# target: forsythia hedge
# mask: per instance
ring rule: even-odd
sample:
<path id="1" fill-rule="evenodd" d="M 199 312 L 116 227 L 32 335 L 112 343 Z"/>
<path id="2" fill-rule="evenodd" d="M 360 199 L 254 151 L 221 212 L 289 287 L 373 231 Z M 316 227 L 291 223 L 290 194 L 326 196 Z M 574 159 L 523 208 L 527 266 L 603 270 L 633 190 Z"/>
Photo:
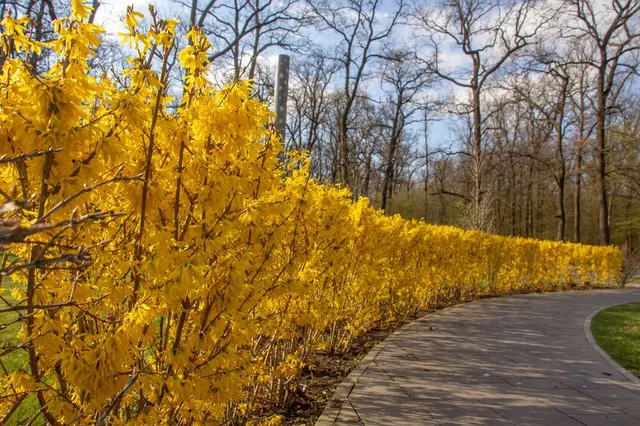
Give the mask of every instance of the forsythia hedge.
<path id="1" fill-rule="evenodd" d="M 2 342 L 0 418 L 6 421 L 28 402 L 37 408 L 28 415 L 41 416 L 51 424 L 208 424 L 248 422 L 256 406 L 287 403 L 298 382 L 306 358 L 312 350 L 345 351 L 357 335 L 385 321 L 415 312 L 478 297 L 562 288 L 576 284 L 610 282 L 618 272 L 622 260 L 617 249 L 504 237 L 385 216 L 362 199 L 353 203 L 347 191 L 312 181 L 303 154 L 289 159 L 290 171 L 283 173 L 281 147 L 267 106 L 251 98 L 252 84 L 241 81 L 217 91 L 209 80 L 208 40 L 195 29 L 188 32 L 188 46 L 176 54 L 183 73 L 184 96 L 173 109 L 167 91 L 173 54 L 176 21 L 158 19 L 153 12 L 148 30 L 139 26 L 140 13 L 128 11 L 124 41 L 135 53 L 116 75 L 91 69 L 88 62 L 100 42 L 101 27 L 86 22 L 90 9 L 76 0 L 70 16 L 56 21 L 57 39 L 47 44 L 31 41 L 26 18 L 2 20 L 0 90 L 0 181 L 4 203 L 0 219 L 19 218 L 13 228 L 26 231 L 37 225 L 41 231 L 4 245 L 1 319 L 21 324 L 16 343 Z M 29 57 L 46 49 L 54 51 L 53 62 L 46 73 L 35 73 Z M 9 355 L 21 361 L 6 366 Z"/>

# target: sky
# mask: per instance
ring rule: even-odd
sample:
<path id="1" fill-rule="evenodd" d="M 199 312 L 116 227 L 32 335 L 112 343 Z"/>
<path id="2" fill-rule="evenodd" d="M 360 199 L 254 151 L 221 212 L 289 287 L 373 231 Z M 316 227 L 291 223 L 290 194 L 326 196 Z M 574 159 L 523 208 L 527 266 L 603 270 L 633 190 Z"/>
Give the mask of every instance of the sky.
<path id="1" fill-rule="evenodd" d="M 122 21 L 128 5 L 133 5 L 134 9 L 146 14 L 149 4 L 153 4 L 158 10 L 161 16 L 171 17 L 176 15 L 184 7 L 166 0 L 102 0 L 96 16 L 95 22 L 105 27 L 109 37 L 118 38 L 117 33 L 125 30 Z M 430 123 L 430 143 L 436 146 L 447 145 L 452 136 L 450 127 L 455 124 L 450 120 L 440 117 L 438 121 Z M 461 98 L 465 96 L 465 91 L 446 85 L 438 88 L 435 92 L 440 96 L 454 95 Z M 383 96 L 379 81 L 374 80 L 367 83 L 365 87 L 374 97 Z M 314 41 L 327 45 L 335 44 L 337 39 L 326 33 L 313 35 Z M 265 54 L 263 59 L 274 65 L 277 61 L 277 54 L 286 53 L 280 49 L 272 49 Z M 387 14 L 392 12 L 393 0 L 383 0 L 382 13 Z M 401 30 L 394 36 L 398 39 L 411 38 L 412 32 L 406 28 Z M 455 60 L 456 56 L 452 54 L 448 56 L 449 61 Z M 297 58 L 293 54 L 291 59 L 294 63 Z"/>
<path id="2" fill-rule="evenodd" d="M 96 16 L 96 23 L 103 25 L 107 29 L 109 36 L 116 37 L 117 33 L 124 30 L 121 20 L 125 13 L 128 5 L 133 5 L 136 10 L 146 13 L 150 3 L 154 4 L 162 17 L 173 17 L 179 13 L 183 6 L 166 0 L 103 0 Z M 451 145 L 455 135 L 455 127 L 460 125 L 458 121 L 442 113 L 439 120 L 430 124 L 430 142 L 435 146 L 441 147 Z M 431 91 L 431 94 L 441 98 L 453 98 L 460 102 L 466 102 L 469 98 L 469 90 L 439 80 Z M 469 59 L 459 50 L 450 45 L 444 48 L 442 55 L 442 63 L 445 68 L 464 70 L 468 69 Z M 430 48 L 426 45 L 418 43 L 415 30 L 408 26 L 400 28 L 395 34 L 396 41 L 403 42 L 427 56 Z M 325 32 L 321 33 L 311 34 L 315 42 L 329 46 L 338 42 L 336 38 Z M 379 81 L 372 79 L 367 83 L 365 87 L 373 97 L 381 97 L 383 93 Z M 276 62 L 278 53 L 283 53 L 277 49 L 273 49 L 264 53 L 263 59 L 272 64 Z M 384 14 L 390 14 L 395 0 L 382 0 L 383 4 L 381 18 L 384 19 Z M 292 54 L 291 61 L 295 64 L 296 56 Z M 340 90 L 336 86 L 334 90 Z"/>

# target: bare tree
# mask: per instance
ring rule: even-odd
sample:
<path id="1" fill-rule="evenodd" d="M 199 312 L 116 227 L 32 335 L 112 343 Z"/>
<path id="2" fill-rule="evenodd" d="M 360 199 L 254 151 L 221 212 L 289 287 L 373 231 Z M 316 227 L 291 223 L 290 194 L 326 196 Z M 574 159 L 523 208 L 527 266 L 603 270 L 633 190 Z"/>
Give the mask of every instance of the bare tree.
<path id="1" fill-rule="evenodd" d="M 563 37 L 575 38 L 587 44 L 586 48 L 594 47 L 596 54 L 589 57 L 586 63 L 597 71 L 596 86 L 597 99 L 596 110 L 596 156 L 599 232 L 599 243 L 607 246 L 610 242 L 610 235 L 607 188 L 606 145 L 606 132 L 607 116 L 610 112 L 613 102 L 630 77 L 636 73 L 638 68 L 638 57 L 637 53 L 640 48 L 640 0 L 612 0 L 608 8 L 604 3 L 591 0 L 564 0 L 570 8 L 572 16 L 576 18 L 575 22 L 562 31 Z"/>
<path id="2" fill-rule="evenodd" d="M 348 134 L 350 116 L 356 99 L 361 93 L 361 86 L 366 75 L 367 68 L 378 54 L 376 50 L 378 45 L 386 39 L 390 37 L 394 29 L 399 23 L 405 8 L 404 0 L 399 0 L 386 20 L 382 15 L 383 2 L 379 0 L 306 0 L 307 4 L 314 14 L 319 31 L 331 33 L 338 37 L 339 43 L 334 50 L 336 55 L 331 58 L 341 65 L 343 94 L 338 116 L 339 166 L 339 180 L 346 185 L 352 185 L 350 174 L 351 161 L 350 156 Z"/>
<path id="3" fill-rule="evenodd" d="M 566 238 L 566 224 L 567 220 L 565 196 L 567 171 L 564 143 L 565 137 L 567 131 L 566 106 L 571 88 L 570 67 L 567 63 L 560 62 L 555 58 L 543 57 L 538 59 L 545 68 L 532 70 L 543 75 L 536 83 L 521 84 L 522 80 L 515 80 L 512 90 L 526 101 L 528 107 L 539 111 L 549 127 L 549 134 L 554 136 L 554 154 L 553 175 L 556 188 L 556 214 L 557 222 L 556 239 L 563 242 Z"/>
<path id="4" fill-rule="evenodd" d="M 429 185 L 432 174 L 432 167 L 431 165 L 434 160 L 432 158 L 443 153 L 444 149 L 432 149 L 430 142 L 430 122 L 438 121 L 442 118 L 436 116 L 435 111 L 439 105 L 438 101 L 425 96 L 420 100 L 421 112 L 422 135 L 424 146 L 424 171 L 423 190 L 424 194 L 423 207 L 423 220 L 429 221 Z"/>
<path id="5" fill-rule="evenodd" d="M 393 179 L 396 155 L 400 142 L 406 127 L 412 123 L 412 116 L 420 109 L 420 105 L 417 101 L 416 97 L 420 91 L 425 89 L 429 83 L 430 75 L 424 72 L 417 66 L 415 52 L 391 49 L 384 53 L 384 61 L 381 72 L 381 78 L 383 85 L 387 90 L 387 102 L 391 108 L 390 136 L 387 153 L 384 164 L 384 174 L 381 195 L 381 209 L 386 211 Z"/>
<path id="6" fill-rule="evenodd" d="M 556 239 L 560 241 L 565 241 L 566 227 L 565 188 L 566 178 L 566 166 L 564 150 L 565 122 L 565 111 L 569 88 L 570 81 L 566 67 L 560 66 L 556 66 L 549 70 L 555 81 L 557 87 L 555 104 L 552 118 L 555 134 L 556 141 L 555 148 L 555 171 L 554 175 L 557 188 L 557 203 L 558 207 L 557 211 L 558 225 Z"/>
<path id="7" fill-rule="evenodd" d="M 259 57 L 270 48 L 275 47 L 294 49 L 299 45 L 295 42 L 300 38 L 300 31 L 308 22 L 301 0 L 171 0 L 182 5 L 188 10 L 190 25 L 201 28 L 210 39 L 215 49 L 208 59 L 212 61 L 220 61 L 225 65 L 230 65 L 231 71 L 230 79 L 235 80 L 242 78 L 253 79 L 256 75 Z"/>
<path id="8" fill-rule="evenodd" d="M 323 53 L 316 50 L 310 56 L 293 63 L 289 96 L 292 110 L 288 126 L 291 141 L 289 145 L 296 149 L 303 149 L 308 150 L 314 159 L 315 153 L 314 147 L 322 142 L 322 126 L 328 126 L 330 102 L 329 92 L 333 77 L 337 71 L 337 65 Z"/>
<path id="9" fill-rule="evenodd" d="M 571 111 L 577 132 L 574 138 L 573 148 L 574 154 L 574 204 L 573 208 L 574 212 L 574 231 L 573 240 L 576 242 L 581 242 L 582 238 L 581 226 L 582 222 L 582 195 L 584 152 L 587 142 L 591 136 L 595 127 L 595 122 L 589 117 L 593 100 L 589 94 L 594 86 L 589 67 L 584 60 L 580 60 L 576 65 L 572 67 L 575 81 L 574 88 L 570 97 Z"/>
<path id="10" fill-rule="evenodd" d="M 533 41 L 540 28 L 547 21 L 536 7 L 536 0 L 444 0 L 434 9 L 428 8 L 418 9 L 415 14 L 433 52 L 424 62 L 426 69 L 448 82 L 469 90 L 471 94 L 470 114 L 472 115 L 472 150 L 473 167 L 472 171 L 474 184 L 472 191 L 473 209 L 482 210 L 484 191 L 483 178 L 485 166 L 483 150 L 483 118 L 481 102 L 482 95 L 489 79 L 500 71 L 506 61 Z M 460 54 L 464 55 L 469 64 L 459 67 L 446 67 L 443 56 Z M 442 52 L 450 47 L 453 51 Z"/>

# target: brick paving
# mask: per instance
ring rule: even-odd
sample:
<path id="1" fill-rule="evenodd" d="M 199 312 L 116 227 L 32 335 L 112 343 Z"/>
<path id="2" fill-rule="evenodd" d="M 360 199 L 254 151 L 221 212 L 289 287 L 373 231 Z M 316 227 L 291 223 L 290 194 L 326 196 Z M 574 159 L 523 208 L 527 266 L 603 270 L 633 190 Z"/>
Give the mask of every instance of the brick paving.
<path id="1" fill-rule="evenodd" d="M 460 305 L 428 315 L 402 328 L 374 348 L 339 387 L 316 425 L 439 425 L 640 426 L 640 381 L 612 362 L 590 343 L 589 318 L 598 310 L 616 304 L 640 300 L 640 289 L 601 290 L 538 294 L 489 299 Z"/>

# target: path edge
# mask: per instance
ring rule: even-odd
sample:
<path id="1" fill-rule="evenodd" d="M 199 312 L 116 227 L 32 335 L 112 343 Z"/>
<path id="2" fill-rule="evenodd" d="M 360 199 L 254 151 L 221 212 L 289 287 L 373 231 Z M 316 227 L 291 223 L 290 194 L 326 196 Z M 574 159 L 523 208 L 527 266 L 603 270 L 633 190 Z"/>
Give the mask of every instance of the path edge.
<path id="1" fill-rule="evenodd" d="M 314 426 L 334 426 L 339 420 L 344 402 L 348 402 L 349 395 L 367 369 L 374 361 L 377 356 L 384 348 L 392 336 L 400 335 L 412 326 L 423 320 L 431 314 L 448 310 L 463 305 L 486 302 L 495 298 L 475 299 L 454 304 L 443 308 L 430 311 L 395 330 L 371 349 L 359 363 L 338 386 L 314 424 Z M 640 379 L 629 372 L 612 359 L 597 344 L 591 332 L 591 320 L 598 313 L 613 306 L 633 302 L 624 302 L 622 303 L 614 303 L 603 308 L 599 308 L 590 314 L 583 323 L 583 330 L 589 343 L 606 361 L 626 378 L 633 383 L 640 386 Z M 629 290 L 613 287 L 607 288 L 573 289 L 527 293 L 503 295 L 496 298 L 523 297 L 533 297 L 547 294 L 570 293 L 579 293 L 591 291 L 601 291 L 605 292 L 612 291 Z M 340 403 L 340 406 L 332 405 L 333 400 Z"/>
<path id="2" fill-rule="evenodd" d="M 599 313 L 612 307 L 629 303 L 634 303 L 632 302 L 626 302 L 624 303 L 615 303 L 595 310 L 586 318 L 583 324 L 583 329 L 587 340 L 594 350 L 596 350 L 603 359 L 615 369 L 619 372 L 628 380 L 636 385 L 640 386 L 640 378 L 639 378 L 627 370 L 608 355 L 597 343 L 591 329 L 593 318 Z"/>
<path id="3" fill-rule="evenodd" d="M 414 326 L 421 320 L 436 311 L 432 311 L 401 326 L 391 333 L 378 343 L 363 357 L 359 363 L 338 386 L 322 412 L 314 424 L 314 426 L 332 426 L 340 421 L 340 416 L 342 411 L 343 403 L 348 402 L 348 398 L 352 390 L 358 383 L 360 378 L 374 362 L 379 353 L 394 339 Z M 460 304 L 456 304 L 442 309 L 437 309 L 440 311 L 452 308 Z M 332 404 L 333 400 L 341 403 L 339 408 Z M 473 303 L 474 301 L 464 303 Z M 360 424 L 356 422 L 355 425 Z"/>

